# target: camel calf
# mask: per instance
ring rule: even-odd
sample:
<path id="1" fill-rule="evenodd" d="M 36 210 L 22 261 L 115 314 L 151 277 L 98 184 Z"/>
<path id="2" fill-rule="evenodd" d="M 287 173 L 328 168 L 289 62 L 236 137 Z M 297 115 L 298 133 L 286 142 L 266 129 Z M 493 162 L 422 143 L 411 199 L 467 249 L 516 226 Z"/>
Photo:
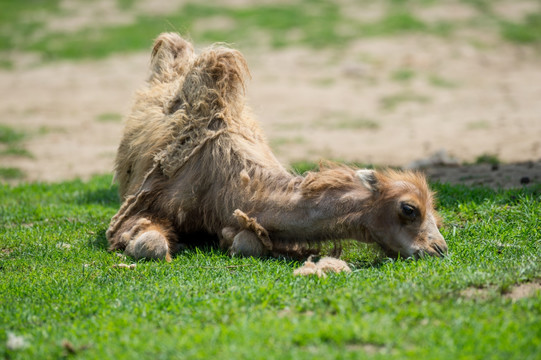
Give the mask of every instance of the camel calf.
<path id="1" fill-rule="evenodd" d="M 318 171 L 301 176 L 290 173 L 277 161 L 244 101 L 244 83 L 249 74 L 245 59 L 238 51 L 219 46 L 211 47 L 196 55 L 191 44 L 175 33 L 163 33 L 156 39 L 151 55 L 151 74 L 146 87 L 137 93 L 116 157 L 115 174 L 123 204 L 112 220 L 107 233 L 111 250 L 124 250 L 126 254 L 135 258 L 163 259 L 168 260 L 187 242 L 196 243 L 202 239 L 213 238 L 226 250 L 235 255 L 254 256 L 272 255 L 303 256 L 320 243 L 348 238 L 380 245 L 389 255 L 406 257 L 428 255 L 443 256 L 448 249 L 439 229 L 440 219 L 433 206 L 433 196 L 424 177 L 418 173 L 357 169 L 341 165 L 325 165 Z"/>

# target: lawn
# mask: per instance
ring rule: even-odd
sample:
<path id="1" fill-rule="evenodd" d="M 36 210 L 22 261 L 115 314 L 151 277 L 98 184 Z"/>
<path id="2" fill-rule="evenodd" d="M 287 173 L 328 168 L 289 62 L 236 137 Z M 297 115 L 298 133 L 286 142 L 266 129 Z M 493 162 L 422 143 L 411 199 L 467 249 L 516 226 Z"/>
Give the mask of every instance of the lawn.
<path id="1" fill-rule="evenodd" d="M 285 259 L 232 258 L 213 248 L 191 249 L 180 253 L 171 263 L 147 261 L 137 262 L 135 269 L 115 268 L 114 264 L 134 262 L 107 251 L 105 233 L 109 220 L 119 207 L 115 186 L 111 186 L 111 176 L 100 176 L 86 182 L 76 181 L 51 184 L 3 185 L 0 189 L 0 354 L 4 359 L 52 358 L 69 357 L 77 358 L 230 359 L 394 358 L 433 359 L 538 359 L 541 346 L 541 298 L 538 290 L 524 296 L 510 296 L 518 284 L 535 284 L 541 277 L 541 185 L 519 190 L 502 191 L 435 184 L 445 225 L 442 232 L 449 244 L 449 256 L 443 259 L 386 259 L 367 246 L 350 244 L 343 255 L 355 271 L 349 274 L 334 274 L 325 278 L 293 276 L 293 270 L 301 264 Z"/>

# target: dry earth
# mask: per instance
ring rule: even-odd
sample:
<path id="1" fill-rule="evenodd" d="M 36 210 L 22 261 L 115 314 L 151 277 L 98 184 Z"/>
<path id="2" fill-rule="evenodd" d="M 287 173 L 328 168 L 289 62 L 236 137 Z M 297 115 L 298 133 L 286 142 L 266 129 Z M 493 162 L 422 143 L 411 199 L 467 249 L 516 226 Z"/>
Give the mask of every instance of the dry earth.
<path id="1" fill-rule="evenodd" d="M 523 283 L 513 285 L 504 291 L 500 290 L 495 287 L 470 287 L 465 289 L 460 292 L 460 295 L 464 298 L 477 301 L 484 301 L 495 296 L 503 296 L 503 298 L 515 301 L 528 297 L 537 296 L 541 293 L 541 279 L 533 279 L 533 280 Z"/>
<path id="2" fill-rule="evenodd" d="M 541 54 L 533 48 L 503 42 L 497 35 L 474 33 L 445 39 L 422 35 L 362 39 L 344 49 L 319 51 L 303 48 L 287 48 L 282 50 L 239 48 L 247 58 L 252 74 L 247 90 L 249 101 L 279 158 L 285 163 L 303 160 L 333 159 L 381 165 L 407 166 L 417 159 L 424 159 L 441 150 L 460 163 L 473 162 L 481 155 L 494 155 L 504 164 L 495 168 L 488 165 L 473 167 L 456 166 L 430 167 L 429 172 L 436 180 L 509 187 L 541 181 Z M 23 145 L 34 157 L 0 156 L 0 167 L 15 167 L 25 171 L 25 181 L 55 181 L 111 172 L 116 148 L 122 133 L 122 116 L 128 112 L 133 92 L 143 84 L 147 74 L 148 56 L 148 52 L 131 55 L 118 55 L 101 61 L 65 62 L 34 66 L 21 65 L 10 71 L 0 70 L 0 123 L 29 132 Z M 450 8 L 443 5 L 420 14 L 428 18 L 469 16 L 464 7 Z M 522 10 L 518 6 L 496 10 L 512 15 Z M 363 17 L 378 16 L 378 8 L 368 8 Z"/>

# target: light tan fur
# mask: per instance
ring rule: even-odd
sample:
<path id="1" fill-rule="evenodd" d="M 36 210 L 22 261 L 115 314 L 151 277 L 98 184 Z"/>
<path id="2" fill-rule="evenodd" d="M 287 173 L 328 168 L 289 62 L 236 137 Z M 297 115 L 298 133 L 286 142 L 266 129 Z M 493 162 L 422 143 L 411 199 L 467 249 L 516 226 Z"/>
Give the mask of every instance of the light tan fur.
<path id="1" fill-rule="evenodd" d="M 319 261 L 315 262 L 310 258 L 299 268 L 294 271 L 294 276 L 302 276 L 315 275 L 319 277 L 326 277 L 326 274 L 331 272 L 338 273 L 344 272 L 349 273 L 352 271 L 346 262 L 342 260 L 330 257 L 322 257 Z"/>
<path id="2" fill-rule="evenodd" d="M 439 220 L 433 206 L 433 197 L 422 175 L 408 172 L 361 170 L 339 165 L 322 165 L 320 171 L 301 176 L 289 173 L 273 155 L 259 127 L 244 102 L 244 84 L 249 74 L 245 60 L 239 52 L 222 46 L 213 46 L 196 56 L 191 45 L 175 33 L 165 33 L 158 37 L 152 50 L 151 75 L 145 88 L 138 92 L 117 153 L 115 174 L 123 204 L 112 220 L 107 233 L 111 250 L 121 249 L 133 257 L 170 259 L 183 243 L 196 243 L 203 238 L 215 238 L 223 248 L 234 254 L 251 256 L 270 255 L 303 256 L 310 253 L 323 241 L 337 241 L 346 238 L 378 243 L 391 255 L 412 256 L 433 255 L 442 256 L 448 248 L 438 230 Z"/>

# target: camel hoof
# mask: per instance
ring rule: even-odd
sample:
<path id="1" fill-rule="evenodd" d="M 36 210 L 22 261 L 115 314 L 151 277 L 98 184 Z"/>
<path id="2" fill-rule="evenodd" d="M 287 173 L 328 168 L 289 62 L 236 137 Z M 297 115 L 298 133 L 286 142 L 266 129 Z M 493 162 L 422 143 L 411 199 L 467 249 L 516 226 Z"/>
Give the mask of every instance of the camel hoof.
<path id="1" fill-rule="evenodd" d="M 169 253 L 169 248 L 167 240 L 158 230 L 151 230 L 144 232 L 135 239 L 129 243 L 125 250 L 125 254 L 136 259 L 151 259 L 171 261 L 171 257 Z"/>
<path id="2" fill-rule="evenodd" d="M 262 243 L 259 239 L 256 234 L 248 230 L 243 230 L 234 237 L 233 244 L 231 245 L 230 252 L 233 256 L 237 255 L 249 257 L 257 257 L 265 255 L 266 251 Z"/>

